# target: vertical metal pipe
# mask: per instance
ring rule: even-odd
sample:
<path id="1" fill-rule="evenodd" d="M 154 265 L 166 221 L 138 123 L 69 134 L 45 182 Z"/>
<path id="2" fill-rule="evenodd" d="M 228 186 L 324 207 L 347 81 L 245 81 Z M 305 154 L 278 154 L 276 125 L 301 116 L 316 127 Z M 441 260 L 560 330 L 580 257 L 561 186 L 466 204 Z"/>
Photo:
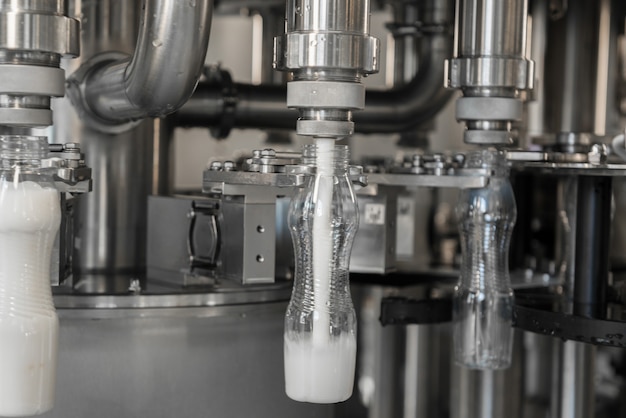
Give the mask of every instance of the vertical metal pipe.
<path id="1" fill-rule="evenodd" d="M 394 51 L 393 81 L 395 86 L 405 85 L 411 81 L 417 72 L 418 68 L 418 34 L 414 25 L 418 22 L 418 8 L 416 2 L 410 2 L 398 1 L 391 4 L 392 8 L 394 21 L 392 30 Z"/>
<path id="2" fill-rule="evenodd" d="M 287 12 L 286 31 L 320 32 L 333 31 L 357 34 L 369 34 L 369 28 L 370 0 L 334 0 L 330 1 L 324 0 L 293 0 L 287 2 Z"/>
<path id="3" fill-rule="evenodd" d="M 541 76 L 535 77 L 534 89 L 531 94 L 531 100 L 526 102 L 527 110 L 527 120 L 526 127 L 528 139 L 542 135 L 545 131 L 544 126 L 545 100 L 545 67 L 547 36 L 548 22 L 548 2 L 544 1 L 533 1 L 531 9 L 532 22 L 530 54 L 532 60 L 535 64 L 535 73 Z"/>
<path id="4" fill-rule="evenodd" d="M 473 57 L 493 56 L 500 57 L 525 57 L 527 1 L 523 0 L 502 1 L 498 0 L 465 0 L 460 2 L 459 18 L 460 22 L 459 30 L 461 31 L 458 38 L 458 56 Z"/>
<path id="5" fill-rule="evenodd" d="M 87 127 L 68 99 L 64 98 L 55 103 L 53 136 L 56 142 L 76 141 L 81 143 L 81 148 L 86 153 L 87 163 L 93 170 L 94 185 L 93 192 L 84 196 L 77 204 L 75 270 L 80 276 L 93 273 L 111 275 L 126 273 L 136 275 L 141 273 L 145 265 L 145 249 L 147 196 L 151 193 L 153 155 L 152 138 L 152 120 L 142 123 L 130 131 L 116 135 L 97 132 Z M 69 4 L 69 15 L 81 17 L 81 57 L 64 63 L 67 74 L 71 74 L 81 63 L 99 53 L 107 51 L 119 51 L 132 54 L 137 37 L 137 25 L 139 20 L 140 2 L 117 0 L 88 1 L 72 0 Z M 97 290 L 106 291 L 109 286 L 102 285 Z"/>
<path id="6" fill-rule="evenodd" d="M 172 146 L 173 140 L 173 135 L 175 126 L 171 118 L 165 119 L 156 118 L 153 123 L 154 131 L 153 146 L 152 181 L 151 194 L 156 195 L 170 195 L 174 193 L 173 159 L 174 155 L 174 151 Z"/>
<path id="7" fill-rule="evenodd" d="M 544 77 L 544 85 L 546 89 L 546 96 L 545 128 L 552 133 L 594 133 L 594 117 L 598 46 L 598 6 L 596 0 L 569 1 L 567 13 L 564 18 L 551 23 L 548 33 Z"/>
<path id="8" fill-rule="evenodd" d="M 529 332 L 523 332 L 525 364 L 524 369 L 525 376 L 524 383 L 524 402 L 523 406 L 525 418 L 546 417 L 550 410 L 553 355 L 554 338 L 552 337 Z"/>
<path id="9" fill-rule="evenodd" d="M 553 383 L 551 411 L 550 418 L 588 418 L 594 416 L 595 388 L 594 382 L 595 366 L 595 356 L 596 348 L 591 345 L 569 341 L 565 342 L 554 339 L 554 362 Z"/>

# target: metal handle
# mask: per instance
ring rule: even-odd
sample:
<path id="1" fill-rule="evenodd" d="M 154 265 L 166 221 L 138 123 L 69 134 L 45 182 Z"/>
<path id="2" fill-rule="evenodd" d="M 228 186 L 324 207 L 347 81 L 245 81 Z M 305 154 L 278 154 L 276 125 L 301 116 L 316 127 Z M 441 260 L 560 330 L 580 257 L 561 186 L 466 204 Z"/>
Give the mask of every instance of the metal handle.
<path id="1" fill-rule="evenodd" d="M 211 203 L 204 206 L 199 202 L 194 201 L 192 204 L 192 209 L 189 213 L 189 228 L 187 241 L 187 245 L 189 257 L 190 271 L 196 268 L 211 269 L 216 269 L 220 250 L 220 233 L 219 224 L 217 218 L 219 207 L 217 203 Z M 210 252 L 210 256 L 197 255 L 194 243 L 194 238 L 196 227 L 197 219 L 200 214 L 211 218 L 209 223 L 213 245 Z"/>

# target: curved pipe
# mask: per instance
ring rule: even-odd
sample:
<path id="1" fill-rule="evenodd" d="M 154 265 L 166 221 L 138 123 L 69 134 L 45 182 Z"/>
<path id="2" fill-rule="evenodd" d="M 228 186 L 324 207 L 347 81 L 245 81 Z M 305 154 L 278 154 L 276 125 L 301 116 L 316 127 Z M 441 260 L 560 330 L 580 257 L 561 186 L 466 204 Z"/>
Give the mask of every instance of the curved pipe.
<path id="1" fill-rule="evenodd" d="M 82 91 L 83 99 L 89 111 L 102 120 L 114 123 L 125 122 L 150 117 L 164 116 L 177 110 L 188 100 L 197 84 L 203 67 L 209 39 L 214 0 L 181 1 L 177 0 L 144 0 L 139 32 L 135 51 L 133 57 L 110 62 L 102 66 L 93 68 L 83 81 Z"/>
<path id="2" fill-rule="evenodd" d="M 355 112 L 353 116 L 357 132 L 370 133 L 390 133 L 407 131 L 421 125 L 439 112 L 445 105 L 454 93 L 444 87 L 444 76 L 445 60 L 453 55 L 453 38 L 451 34 L 438 34 L 423 37 L 418 72 L 411 82 L 403 86 L 386 91 L 367 91 L 365 110 Z"/>

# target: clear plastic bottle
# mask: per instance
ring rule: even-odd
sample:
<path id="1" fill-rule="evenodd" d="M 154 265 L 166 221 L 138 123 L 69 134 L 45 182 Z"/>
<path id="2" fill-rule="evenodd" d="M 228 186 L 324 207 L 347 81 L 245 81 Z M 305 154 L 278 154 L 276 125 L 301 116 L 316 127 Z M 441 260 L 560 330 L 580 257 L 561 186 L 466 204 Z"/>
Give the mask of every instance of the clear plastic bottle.
<path id="1" fill-rule="evenodd" d="M 289 225 L 294 243 L 296 266 L 293 293 L 285 316 L 284 359 L 287 396 L 297 401 L 317 403 L 334 403 L 344 401 L 352 395 L 356 356 L 356 316 L 350 293 L 348 276 L 349 260 L 353 239 L 358 226 L 358 212 L 355 194 L 347 174 L 348 164 L 348 149 L 344 146 L 334 146 L 334 140 L 318 140 L 316 145 L 307 146 L 304 151 L 305 161 L 316 163 L 316 175 L 308 178 L 305 186 L 299 190 L 292 200 L 289 216 Z"/>
<path id="2" fill-rule="evenodd" d="M 513 331 L 511 327 L 514 298 L 510 283 L 508 260 L 510 239 L 516 218 L 516 205 L 514 195 L 509 181 L 506 160 L 502 152 L 490 150 L 482 150 L 468 154 L 466 168 L 481 168 L 490 170 L 492 174 L 488 187 L 478 189 L 467 189 L 460 192 L 456 213 L 459 225 L 462 254 L 462 260 L 459 283 L 455 289 L 454 302 L 454 349 L 456 363 L 470 368 L 481 369 L 501 369 L 509 367 L 511 362 Z"/>
<path id="3" fill-rule="evenodd" d="M 48 146 L 46 138 L 21 136 L 0 136 L 0 416 L 29 416 L 43 413 L 51 409 L 54 403 L 58 337 L 58 320 L 52 300 L 50 280 L 51 253 L 59 228 L 61 216 L 59 193 L 55 188 L 52 177 L 40 169 L 41 159 L 47 155 Z"/>

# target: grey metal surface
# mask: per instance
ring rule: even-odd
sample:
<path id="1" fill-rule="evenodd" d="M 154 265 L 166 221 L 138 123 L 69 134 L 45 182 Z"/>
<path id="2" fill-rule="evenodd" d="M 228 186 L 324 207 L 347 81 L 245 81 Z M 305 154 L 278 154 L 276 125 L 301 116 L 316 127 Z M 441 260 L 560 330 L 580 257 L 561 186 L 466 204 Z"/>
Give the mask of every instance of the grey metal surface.
<path id="1" fill-rule="evenodd" d="M 444 187 L 459 188 L 481 188 L 487 185 L 489 180 L 487 175 L 461 175 L 447 174 L 443 175 L 425 174 L 368 174 L 368 183 L 375 184 L 395 186 L 420 187 L 435 187 L 440 188 Z"/>
<path id="2" fill-rule="evenodd" d="M 95 126 L 103 128 L 98 122 L 114 124 L 149 117 L 163 116 L 173 112 L 188 99 L 196 85 L 203 66 L 209 38 L 213 6 L 213 0 L 202 0 L 181 3 L 174 0 L 149 0 L 144 3 L 136 46 L 132 57 L 117 59 L 99 63 L 80 78 L 71 83 L 75 104 L 85 107 L 85 113 L 93 116 Z"/>
<path id="3" fill-rule="evenodd" d="M 267 283 L 273 283 L 275 279 L 276 237 L 276 195 L 274 195 L 271 202 L 262 202 L 256 201 L 248 195 L 240 198 L 228 196 L 222 201 L 221 216 L 222 221 L 220 232 L 223 238 L 221 242 L 221 264 L 220 272 L 224 277 L 242 284 Z"/>
<path id="4" fill-rule="evenodd" d="M 75 56 L 79 54 L 79 47 L 78 36 L 79 26 L 77 21 L 64 16 L 63 7 L 52 10 L 44 8 L 39 4 L 11 2 L 0 6 L 0 28 L 4 28 L 0 32 L 0 48 L 4 49 L 28 51 L 44 51 L 61 55 L 70 55 Z M 6 7 L 10 4 L 18 7 Z M 60 4 L 52 2 L 56 7 Z"/>
<path id="5" fill-rule="evenodd" d="M 125 292 L 116 295 L 97 292 L 82 294 L 74 290 L 63 288 L 57 288 L 54 294 L 55 306 L 60 309 L 72 310 L 77 316 L 86 315 L 91 318 L 112 318 L 186 315 L 186 311 L 178 308 L 224 307 L 227 312 L 241 305 L 252 304 L 258 304 L 288 300 L 291 294 L 291 282 L 283 282 L 273 285 L 265 285 L 244 287 L 226 283 L 219 286 L 207 286 L 193 289 L 170 285 L 175 280 L 170 280 L 166 283 L 155 281 L 148 284 L 145 289 L 140 289 L 136 292 L 131 291 L 127 282 Z M 94 275 L 92 287 L 97 286 L 98 277 Z"/>
<path id="6" fill-rule="evenodd" d="M 526 1 L 518 0 L 505 2 L 489 0 L 464 0 L 459 3 L 460 7 L 458 13 L 461 33 L 458 42 L 458 56 L 480 56 L 523 57 L 525 54 L 526 22 L 519 17 L 526 15 Z"/>
<path id="7" fill-rule="evenodd" d="M 289 33 L 276 38 L 277 51 L 285 50 L 289 52 L 275 55 L 275 65 L 279 68 L 295 70 L 317 67 L 333 69 L 348 69 L 361 71 L 366 74 L 375 73 L 379 70 L 378 39 L 371 37 L 347 32 L 329 33 L 325 32 L 319 33 Z"/>
<path id="8" fill-rule="evenodd" d="M 324 78 L 324 71 L 347 71 L 340 73 L 347 77 L 351 73 L 355 76 L 377 72 L 379 67 L 378 52 L 378 40 L 369 35 L 370 13 L 370 0 L 337 0 L 330 2 L 326 0 L 287 0 L 285 34 L 276 38 L 275 51 L 275 64 L 278 69 L 294 71 L 305 79 L 309 78 L 299 72 L 314 68 Z M 348 77 L 343 81 L 351 81 Z"/>
<path id="9" fill-rule="evenodd" d="M 376 196 L 357 194 L 359 213 L 359 226 L 354 241 L 350 258 L 350 272 L 361 273 L 385 274 L 396 269 L 396 235 L 397 201 L 398 189 L 391 187 L 380 187 Z"/>
<path id="10" fill-rule="evenodd" d="M 518 0 L 503 2 L 495 0 L 463 0 L 458 3 L 457 49 L 455 59 L 451 60 L 449 76 L 451 87 L 503 87 L 525 89 L 532 86 L 532 71 L 526 58 L 527 0 Z"/>
<path id="11" fill-rule="evenodd" d="M 286 303 L 246 305 L 230 311 L 217 308 L 179 309 L 178 316 L 167 312 L 162 315 L 128 317 L 124 315 L 106 319 L 91 318 L 89 310 L 58 310 L 60 318 L 59 355 L 56 402 L 55 409 L 41 417 L 84 418 L 136 417 L 167 418 L 195 418 L 201 416 L 226 418 L 257 417 L 308 417 L 332 418 L 332 406 L 300 403 L 289 400 L 284 393 L 283 372 L 283 320 Z"/>
<path id="12" fill-rule="evenodd" d="M 119 135 L 110 135 L 94 131 L 85 126 L 85 122 L 66 97 L 54 102 L 54 125 L 51 140 L 57 143 L 65 143 L 69 140 L 79 142 L 86 157 L 86 164 L 93 169 L 93 192 L 85 196 L 76 206 L 76 234 L 75 271 L 84 274 L 96 272 L 101 273 L 124 273 L 137 274 L 145 265 L 145 251 L 147 196 L 151 191 L 153 154 L 152 147 L 152 123 L 143 123 L 132 130 Z M 81 59 L 64 61 L 63 65 L 68 75 L 72 73 L 86 60 L 103 51 L 115 50 L 127 53 L 132 52 L 137 35 L 137 22 L 139 18 L 139 3 L 118 0 L 93 1 L 77 1 L 69 2 L 68 15 L 81 17 Z"/>
<path id="13" fill-rule="evenodd" d="M 550 22 L 547 34 L 547 44 L 545 54 L 545 79 L 544 83 L 545 97 L 544 127 L 547 133 L 557 134 L 561 132 L 594 133 L 594 113 L 596 85 L 596 76 L 598 68 L 598 46 L 599 2 L 588 0 L 568 3 L 567 11 L 563 19 Z"/>

